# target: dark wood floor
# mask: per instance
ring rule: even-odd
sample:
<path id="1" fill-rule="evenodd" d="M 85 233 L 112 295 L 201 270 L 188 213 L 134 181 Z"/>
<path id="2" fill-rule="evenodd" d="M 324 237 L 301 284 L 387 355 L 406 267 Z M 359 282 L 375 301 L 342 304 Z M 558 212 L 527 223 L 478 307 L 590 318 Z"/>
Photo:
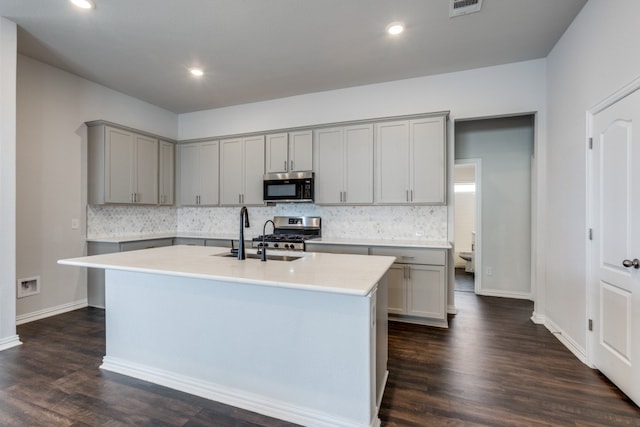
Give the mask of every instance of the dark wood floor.
<path id="1" fill-rule="evenodd" d="M 577 360 L 543 327 L 529 322 L 533 304 L 527 301 L 480 297 L 472 293 L 456 292 L 459 314 L 451 318 L 451 329 L 441 329 L 395 323 L 390 324 L 389 379 L 380 414 L 384 426 L 577 426 L 640 426 L 640 410 L 603 377 Z M 292 426 L 290 424 L 98 369 L 104 350 L 104 311 L 97 309 L 84 309 L 17 327 L 24 345 L 0 353 L 0 426 Z"/>

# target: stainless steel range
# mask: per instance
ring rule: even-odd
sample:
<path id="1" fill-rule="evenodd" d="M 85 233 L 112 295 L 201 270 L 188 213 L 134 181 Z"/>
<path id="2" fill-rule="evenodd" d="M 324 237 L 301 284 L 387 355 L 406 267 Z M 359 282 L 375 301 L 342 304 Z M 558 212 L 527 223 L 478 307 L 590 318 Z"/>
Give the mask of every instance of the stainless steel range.
<path id="1" fill-rule="evenodd" d="M 273 234 L 270 234 L 258 237 L 252 239 L 252 248 L 260 248 L 264 245 L 268 248 L 272 249 L 285 250 L 304 251 L 305 247 L 304 244 L 305 240 L 321 237 L 321 217 L 303 217 L 276 216 L 273 218 L 274 228 Z"/>

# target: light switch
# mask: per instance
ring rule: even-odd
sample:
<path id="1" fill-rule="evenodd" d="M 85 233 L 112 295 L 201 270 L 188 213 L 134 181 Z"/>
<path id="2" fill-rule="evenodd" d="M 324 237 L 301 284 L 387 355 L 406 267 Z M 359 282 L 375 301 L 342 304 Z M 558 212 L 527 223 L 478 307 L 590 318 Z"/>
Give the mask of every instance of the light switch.
<path id="1" fill-rule="evenodd" d="M 75 219 L 75 218 L 71 220 L 71 228 L 75 230 L 78 229 L 79 229 L 79 219 Z"/>

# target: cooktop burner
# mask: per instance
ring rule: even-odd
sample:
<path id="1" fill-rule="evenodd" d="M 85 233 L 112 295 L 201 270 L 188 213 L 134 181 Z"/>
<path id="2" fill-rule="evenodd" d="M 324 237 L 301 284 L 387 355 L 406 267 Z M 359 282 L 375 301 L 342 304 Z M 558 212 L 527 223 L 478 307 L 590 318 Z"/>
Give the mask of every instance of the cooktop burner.
<path id="1" fill-rule="evenodd" d="M 321 237 L 321 219 L 318 217 L 288 217 L 276 216 L 273 220 L 275 226 L 273 234 L 252 238 L 252 247 L 259 248 L 263 246 L 276 249 L 297 250 L 304 251 L 304 241 L 308 239 Z"/>

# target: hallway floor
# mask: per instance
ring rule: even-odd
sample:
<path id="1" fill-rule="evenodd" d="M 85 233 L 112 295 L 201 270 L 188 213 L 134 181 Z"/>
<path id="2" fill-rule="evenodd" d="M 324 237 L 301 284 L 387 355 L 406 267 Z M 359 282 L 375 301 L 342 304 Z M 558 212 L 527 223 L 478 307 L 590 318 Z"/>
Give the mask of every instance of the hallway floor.
<path id="1" fill-rule="evenodd" d="M 455 292 L 458 314 L 449 317 L 450 329 L 442 329 L 390 322 L 389 382 L 383 401 L 381 416 L 384 426 L 410 427 L 433 426 L 640 426 L 640 410 L 602 375 L 583 364 L 544 327 L 530 322 L 533 306 L 531 301 L 479 296 L 468 292 Z"/>
<path id="2" fill-rule="evenodd" d="M 475 277 L 473 273 L 465 272 L 464 268 L 455 268 L 455 291 L 462 292 L 468 292 L 475 293 Z"/>

